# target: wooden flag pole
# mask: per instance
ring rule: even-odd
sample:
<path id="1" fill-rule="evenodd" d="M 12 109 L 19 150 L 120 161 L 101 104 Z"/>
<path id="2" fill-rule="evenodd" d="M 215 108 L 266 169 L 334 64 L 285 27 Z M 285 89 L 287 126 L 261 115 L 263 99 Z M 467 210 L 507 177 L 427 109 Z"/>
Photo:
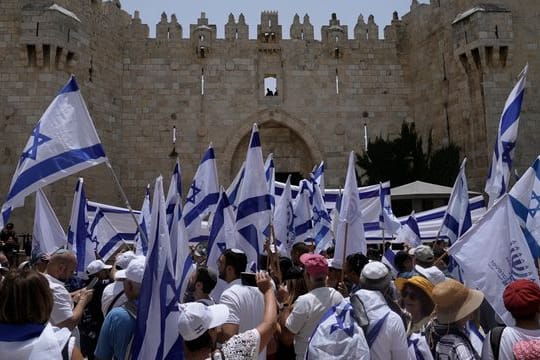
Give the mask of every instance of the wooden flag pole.
<path id="1" fill-rule="evenodd" d="M 115 172 L 107 158 L 107 161 L 105 162 L 107 166 L 110 170 L 112 174 L 115 184 L 116 184 L 121 196 L 123 199 L 125 203 L 126 208 L 128 209 L 136 225 L 140 235 L 144 241 L 148 244 L 148 239 L 146 235 L 142 229 L 137 218 L 136 217 L 127 197 L 121 185 Z"/>
<path id="2" fill-rule="evenodd" d="M 341 274 L 340 278 L 342 283 L 344 280 L 344 269 L 346 258 L 346 251 L 348 239 L 348 227 L 349 225 L 346 221 L 345 226 L 345 236 L 343 252 L 342 257 L 342 265 Z"/>

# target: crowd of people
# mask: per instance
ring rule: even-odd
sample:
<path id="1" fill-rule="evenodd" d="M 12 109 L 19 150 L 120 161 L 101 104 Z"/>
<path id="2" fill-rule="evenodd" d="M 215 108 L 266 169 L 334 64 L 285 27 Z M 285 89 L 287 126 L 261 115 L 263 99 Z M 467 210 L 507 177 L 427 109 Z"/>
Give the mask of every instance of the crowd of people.
<path id="1" fill-rule="evenodd" d="M 489 306 L 480 290 L 471 289 L 452 277 L 441 242 L 397 252 L 392 263 L 385 263 L 377 251 L 352 254 L 343 259 L 330 248 L 322 254 L 314 254 L 306 243 L 298 243 L 293 247 L 290 258 L 271 253 L 260 258 L 262 270 L 254 274 L 246 273 L 247 257 L 240 249 L 226 249 L 219 258 L 217 264 L 206 264 L 204 247 L 199 246 L 193 251 L 194 262 L 183 302 L 179 304 L 178 333 L 183 339 L 185 359 L 418 359 L 540 359 L 540 288 L 534 281 L 524 279 L 511 281 L 501 295 L 501 301 L 515 320 L 515 325 L 506 327 Z M 138 299 L 145 269 L 145 258 L 129 250 L 118 254 L 111 265 L 97 259 L 89 264 L 83 282 L 70 282 L 78 263 L 74 253 L 64 248 L 50 254 L 34 251 L 29 261 L 18 269 L 2 267 L 0 289 L 0 359 L 129 359 L 137 318 Z M 71 289 L 66 283 L 80 284 Z"/>

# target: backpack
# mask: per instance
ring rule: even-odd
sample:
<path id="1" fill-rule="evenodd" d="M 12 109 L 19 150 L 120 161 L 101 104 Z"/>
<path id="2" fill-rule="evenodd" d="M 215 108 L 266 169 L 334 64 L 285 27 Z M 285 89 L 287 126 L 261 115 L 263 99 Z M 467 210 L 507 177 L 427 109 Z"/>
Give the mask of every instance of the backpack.
<path id="1" fill-rule="evenodd" d="M 505 326 L 496 326 L 491 330 L 490 335 L 490 344 L 493 356 L 495 360 L 499 359 L 500 347 L 501 340 L 503 331 L 504 331 Z"/>
<path id="2" fill-rule="evenodd" d="M 433 322 L 430 322 L 425 331 L 425 334 L 427 342 L 434 359 L 438 359 L 436 349 L 437 345 L 443 336 L 448 335 L 454 335 L 459 337 L 463 339 L 468 343 L 470 348 L 473 349 L 473 347 L 468 337 L 463 332 L 458 329 L 454 327 L 448 327 L 448 325 L 440 325 Z"/>

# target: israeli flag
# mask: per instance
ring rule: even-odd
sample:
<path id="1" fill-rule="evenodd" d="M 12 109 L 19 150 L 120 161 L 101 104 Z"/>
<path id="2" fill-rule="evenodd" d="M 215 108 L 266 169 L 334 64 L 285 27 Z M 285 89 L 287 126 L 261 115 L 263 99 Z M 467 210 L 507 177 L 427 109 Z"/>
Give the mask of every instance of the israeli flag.
<path id="1" fill-rule="evenodd" d="M 274 229 L 274 234 L 280 246 L 280 252 L 282 256 L 290 257 L 290 251 L 295 240 L 294 221 L 294 210 L 293 203 L 290 180 L 290 176 L 289 174 L 283 192 L 276 206 L 275 210 L 273 223 Z"/>
<path id="2" fill-rule="evenodd" d="M 511 203 L 522 231 L 533 256 L 536 259 L 540 258 L 540 155 L 532 165 L 523 175 L 517 183 L 513 187 L 510 192 Z"/>
<path id="3" fill-rule="evenodd" d="M 390 188 L 383 188 L 382 183 L 379 183 L 379 199 L 380 205 L 379 226 L 382 230 L 387 232 L 391 237 L 399 231 L 401 227 L 400 221 L 394 216 L 390 202 Z"/>
<path id="4" fill-rule="evenodd" d="M 452 244 L 472 226 L 471 213 L 469 209 L 469 200 L 467 179 L 465 173 L 466 157 L 462 163 L 457 177 L 453 187 L 443 222 L 440 229 L 439 234 L 441 237 L 445 237 L 449 239 L 449 243 Z"/>
<path id="5" fill-rule="evenodd" d="M 93 242 L 89 231 L 89 223 L 87 211 L 87 200 L 84 189 L 84 183 L 83 178 L 79 178 L 77 182 L 73 202 L 72 209 L 67 238 L 69 246 L 76 255 L 77 259 L 77 270 L 78 276 L 84 279 L 87 279 L 86 270 L 89 263 L 96 259 L 95 253 L 97 246 L 97 241 Z"/>
<path id="6" fill-rule="evenodd" d="M 257 125 L 253 124 L 252 132 L 246 157 L 245 176 L 240 190 L 238 206 L 236 217 L 236 228 L 239 233 L 239 248 L 245 252 L 248 258 L 248 263 L 253 263 L 258 264 L 258 257 L 262 252 L 266 238 L 263 232 L 267 229 L 270 219 L 271 203 L 264 167 L 260 137 Z"/>
<path id="7" fill-rule="evenodd" d="M 314 182 L 319 186 L 320 190 L 323 195 L 325 194 L 325 190 L 324 171 L 324 161 L 322 161 L 314 170 L 312 173 L 313 177 L 313 182 Z"/>
<path id="8" fill-rule="evenodd" d="M 220 256 L 226 249 L 233 248 L 237 248 L 236 240 L 237 236 L 235 225 L 235 215 L 231 204 L 230 204 L 224 189 L 221 189 L 221 194 L 212 223 L 209 236 L 208 249 L 207 266 L 218 273 L 217 262 Z"/>
<path id="9" fill-rule="evenodd" d="M 272 213 L 273 213 L 275 205 L 275 167 L 273 159 L 273 153 L 270 153 L 267 157 L 267 158 L 264 165 L 265 172 L 265 176 L 268 184 L 269 190 L 270 200 L 271 198 Z"/>
<path id="10" fill-rule="evenodd" d="M 181 170 L 179 160 L 177 159 L 174 167 L 166 199 L 166 203 L 167 223 L 170 230 L 173 222 L 173 213 L 177 202 L 182 200 L 182 191 Z"/>
<path id="11" fill-rule="evenodd" d="M 398 272 L 396 268 L 395 267 L 394 258 L 395 260 L 395 254 L 391 247 L 388 247 L 384 253 L 381 262 L 385 264 L 391 271 L 395 279 L 396 275 L 397 277 Z"/>
<path id="12" fill-rule="evenodd" d="M 101 163 L 107 161 L 106 155 L 78 87 L 75 79 L 72 75 L 68 82 L 49 106 L 36 125 L 24 149 L 12 179 L 6 200 L 1 209 L 0 228 L 7 222 L 13 208 L 24 206 L 24 198 L 44 186 L 50 184 L 60 179 Z"/>
<path id="13" fill-rule="evenodd" d="M 337 259 L 338 265 L 343 266 L 344 259 L 351 254 L 358 253 L 367 254 L 367 245 L 364 232 L 364 227 L 363 223 L 362 210 L 359 197 L 355 167 L 355 154 L 352 150 L 349 155 L 349 159 L 347 173 L 341 201 L 339 215 L 336 230 L 335 255 L 334 259 Z"/>
<path id="14" fill-rule="evenodd" d="M 138 302 L 137 316 L 132 348 L 132 359 L 183 359 L 182 339 L 178 334 L 178 309 L 177 305 L 179 300 L 174 277 L 170 247 L 169 229 L 166 219 L 166 211 L 162 177 L 156 179 L 152 204 L 152 217 L 149 235 L 149 250 L 146 262 L 145 269 Z"/>
<path id="15" fill-rule="evenodd" d="M 295 238 L 294 243 L 304 242 L 313 238 L 312 229 L 313 229 L 312 218 L 312 210 L 310 200 L 311 194 L 307 180 L 302 180 L 300 184 L 301 189 L 295 200 L 293 226 L 294 226 Z"/>
<path id="16" fill-rule="evenodd" d="M 219 190 L 216 161 L 214 151 L 211 143 L 209 147 L 206 151 L 200 163 L 186 198 L 183 212 L 186 231 L 190 242 L 199 242 L 207 240 L 207 235 L 204 234 L 201 225 L 203 218 L 214 211 L 219 198 Z"/>
<path id="17" fill-rule="evenodd" d="M 58 249 L 67 245 L 67 237 L 54 211 L 42 189 L 38 189 L 36 193 L 36 198 L 34 222 L 32 242 L 32 249 L 38 248 L 49 255 Z"/>
<path id="18" fill-rule="evenodd" d="M 123 245 L 134 245 L 134 240 L 137 234 L 137 226 L 133 220 L 132 211 L 136 216 L 140 216 L 140 212 L 95 202 L 87 201 L 87 207 L 88 217 L 90 225 L 89 231 L 93 242 L 97 243 L 97 249 L 99 257 L 105 262 L 109 260 Z"/>
<path id="19" fill-rule="evenodd" d="M 313 233 L 313 237 L 315 244 L 315 253 L 319 254 L 324 251 L 329 247 L 333 245 L 334 236 L 332 230 L 332 221 L 324 203 L 322 190 L 315 180 L 312 176 L 313 198 L 312 211 Z"/>
<path id="20" fill-rule="evenodd" d="M 401 228 L 397 234 L 395 241 L 397 243 L 403 243 L 407 244 L 411 247 L 414 248 L 422 245 L 421 237 L 420 232 L 414 211 L 413 211 Z"/>
<path id="21" fill-rule="evenodd" d="M 146 187 L 145 196 L 143 202 L 140 215 L 139 216 L 139 227 L 144 234 L 144 236 L 138 233 L 135 240 L 136 246 L 136 254 L 147 256 L 148 245 L 147 241 L 148 237 L 148 230 L 150 227 L 151 215 L 150 192 L 150 183 Z"/>
<path id="22" fill-rule="evenodd" d="M 309 341 L 306 360 L 319 359 L 349 359 L 370 360 L 370 350 L 362 329 L 355 319 L 355 315 L 353 307 L 347 299 L 332 307 L 324 314 Z"/>
<path id="23" fill-rule="evenodd" d="M 514 319 L 504 306 L 503 299 L 501 295 L 508 284 L 515 280 L 526 278 L 533 280 L 538 283 L 538 273 L 533 259 L 528 249 L 526 241 L 510 201 L 510 195 L 504 194 L 484 215 L 480 220 L 476 223 L 448 249 L 448 253 L 457 261 L 460 267 L 464 283 L 469 287 L 475 289 L 481 289 L 486 299 L 508 327 L 514 325 Z"/>
<path id="24" fill-rule="evenodd" d="M 240 169 L 230 185 L 226 191 L 229 201 L 235 210 L 237 209 L 238 201 L 238 193 L 239 195 L 241 185 L 244 177 L 245 169 L 245 162 L 244 160 Z"/>
<path id="25" fill-rule="evenodd" d="M 502 196 L 508 189 L 511 168 L 518 132 L 520 114 L 525 88 L 528 69 L 528 63 L 520 73 L 520 78 L 507 99 L 500 119 L 493 156 L 485 188 L 485 192 L 489 195 L 489 203 L 488 208 L 492 206 L 495 200 Z"/>

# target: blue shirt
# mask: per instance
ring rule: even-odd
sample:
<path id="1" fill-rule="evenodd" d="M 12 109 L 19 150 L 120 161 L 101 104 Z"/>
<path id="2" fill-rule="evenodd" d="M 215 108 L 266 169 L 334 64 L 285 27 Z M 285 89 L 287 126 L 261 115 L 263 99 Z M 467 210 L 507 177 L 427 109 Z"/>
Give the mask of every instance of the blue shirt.
<path id="1" fill-rule="evenodd" d="M 101 360 L 106 360 L 115 359 L 124 360 L 128 346 L 132 338 L 136 324 L 136 320 L 130 316 L 126 309 L 122 307 L 115 307 L 107 315 L 102 326 L 95 352 L 95 356 Z"/>

